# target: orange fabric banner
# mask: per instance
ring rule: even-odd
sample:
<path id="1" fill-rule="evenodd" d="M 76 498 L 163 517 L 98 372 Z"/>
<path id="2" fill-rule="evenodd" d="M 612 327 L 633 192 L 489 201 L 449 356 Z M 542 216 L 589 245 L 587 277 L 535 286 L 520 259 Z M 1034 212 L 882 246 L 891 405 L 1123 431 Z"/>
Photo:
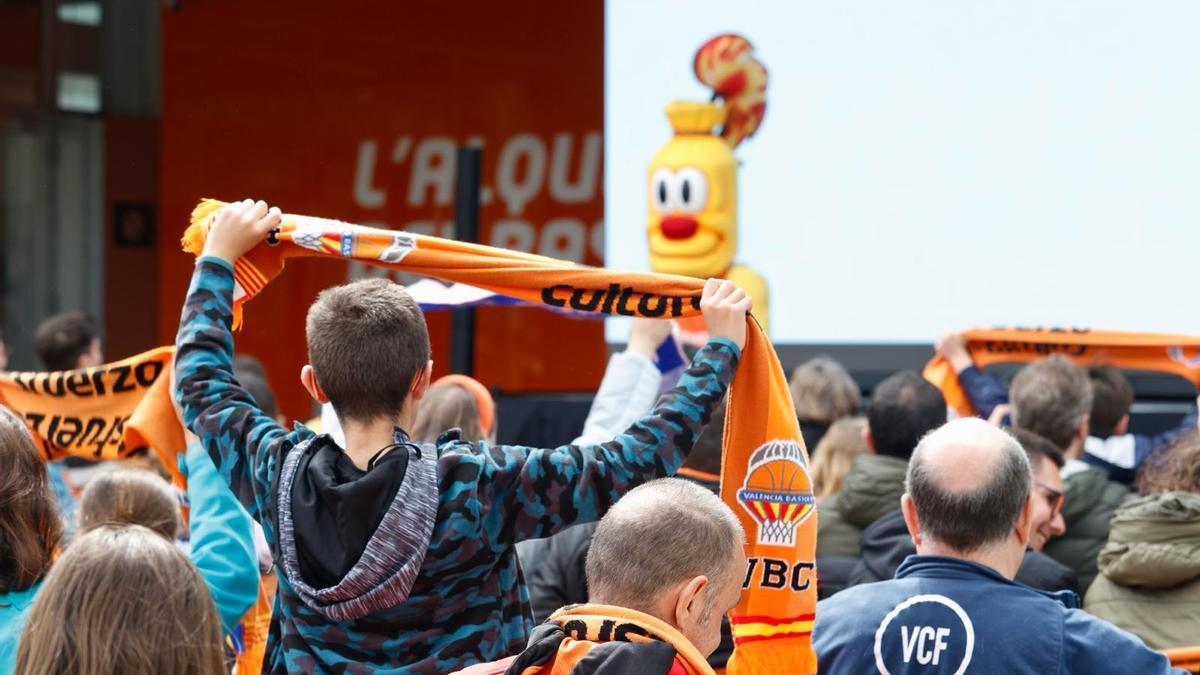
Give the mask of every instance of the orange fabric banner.
<path id="1" fill-rule="evenodd" d="M 183 431 L 171 402 L 170 379 L 174 348 L 167 346 L 156 348 L 124 360 L 88 369 L 54 372 L 0 372 L 0 403 L 24 416 L 45 459 L 51 462 L 71 455 L 94 460 L 121 458 L 142 447 L 152 448 L 179 486 L 185 485 L 178 468 L 176 456 L 186 448 Z"/>
<path id="2" fill-rule="evenodd" d="M 982 368 L 994 363 L 1015 362 L 1031 362 L 1052 354 L 1060 354 L 1082 365 L 1106 364 L 1128 369 L 1173 373 L 1200 387 L 1200 337 L 1155 333 L 1144 333 L 1103 330 L 1045 328 L 996 328 L 970 330 L 963 333 L 967 348 L 976 366 Z M 948 405 L 964 417 L 977 414 L 949 363 L 936 355 L 924 368 L 924 377 L 942 391 Z"/>
<path id="3" fill-rule="evenodd" d="M 736 647 L 728 673 L 815 673 L 817 663 L 809 641 L 816 604 L 815 557 L 817 521 L 807 457 L 784 374 L 770 342 L 752 317 L 748 317 L 747 340 L 728 396 L 721 494 L 746 528 L 749 565 L 742 599 L 731 615 Z M 263 243 L 235 262 L 235 324 L 239 321 L 245 304 L 281 272 L 287 258 L 306 256 L 341 257 L 452 282 L 465 283 L 516 298 L 579 311 L 656 318 L 698 317 L 703 280 L 662 274 L 616 272 L 515 251 L 402 232 L 361 227 L 333 220 L 285 214 L 281 226 Z M 206 199 L 197 206 L 183 240 L 184 249 L 199 256 L 211 217 L 224 203 Z"/>
<path id="4" fill-rule="evenodd" d="M 242 652 L 237 655 L 233 675 L 256 675 L 261 673 L 277 587 L 277 577 L 273 574 L 260 577 L 257 601 L 243 616 L 241 624 L 242 632 Z"/>

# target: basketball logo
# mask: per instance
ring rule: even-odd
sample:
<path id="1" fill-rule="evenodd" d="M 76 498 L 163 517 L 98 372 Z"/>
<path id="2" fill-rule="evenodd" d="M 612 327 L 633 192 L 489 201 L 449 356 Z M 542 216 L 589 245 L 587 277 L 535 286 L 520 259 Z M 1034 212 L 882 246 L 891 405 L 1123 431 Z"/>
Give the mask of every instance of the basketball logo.
<path id="1" fill-rule="evenodd" d="M 737 492 L 738 501 L 758 524 L 758 544 L 794 547 L 796 528 L 814 512 L 815 501 L 803 451 L 796 442 L 787 440 L 773 440 L 761 446 L 751 455 L 743 488 Z"/>

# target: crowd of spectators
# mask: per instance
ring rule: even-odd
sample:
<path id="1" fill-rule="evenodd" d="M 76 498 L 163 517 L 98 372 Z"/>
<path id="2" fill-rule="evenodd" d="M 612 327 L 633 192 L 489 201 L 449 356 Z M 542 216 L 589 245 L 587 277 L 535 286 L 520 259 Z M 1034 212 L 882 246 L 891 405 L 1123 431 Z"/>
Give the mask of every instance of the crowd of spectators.
<path id="1" fill-rule="evenodd" d="M 266 587 L 276 600 L 261 667 L 269 672 L 558 673 L 707 673 L 724 668 L 734 647 L 726 615 L 739 601 L 748 563 L 740 518 L 719 498 L 726 397 L 745 343 L 749 297 L 729 281 L 709 280 L 699 303 L 710 338 L 680 373 L 656 368 L 657 349 L 672 338 L 670 321 L 636 320 L 626 350 L 613 355 L 578 439 L 553 450 L 498 444 L 496 403 L 484 385 L 460 374 L 434 381 L 423 312 L 400 286 L 381 278 L 325 289 L 307 311 L 308 360 L 299 380 L 323 411 L 322 433 L 285 425 L 261 362 L 233 354 L 233 263 L 281 221 L 279 211 L 247 200 L 218 212 L 196 267 L 179 326 L 172 387 L 189 443 L 176 468 L 188 478 L 185 492 L 173 488 L 155 457 L 144 452 L 94 473 L 82 487 L 45 464 L 21 416 L 0 406 L 0 673 L 226 673 L 241 667 L 239 645 Z M 973 363 L 961 336 L 945 335 L 936 342 L 981 416 L 956 419 L 940 390 L 913 370 L 890 374 L 864 394 L 844 366 L 823 356 L 799 365 L 789 381 L 819 513 L 816 557 L 819 603 L 811 639 L 823 672 L 1169 672 L 1165 650 L 1200 645 L 1200 440 L 1194 411 L 1169 432 L 1152 436 L 1129 432 L 1133 390 L 1120 370 L 1098 363 L 1086 368 L 1056 354 L 1027 364 L 1009 382 Z M 76 312 L 48 320 L 36 333 L 37 353 L 48 371 L 100 366 L 104 354 L 94 320 Z"/>

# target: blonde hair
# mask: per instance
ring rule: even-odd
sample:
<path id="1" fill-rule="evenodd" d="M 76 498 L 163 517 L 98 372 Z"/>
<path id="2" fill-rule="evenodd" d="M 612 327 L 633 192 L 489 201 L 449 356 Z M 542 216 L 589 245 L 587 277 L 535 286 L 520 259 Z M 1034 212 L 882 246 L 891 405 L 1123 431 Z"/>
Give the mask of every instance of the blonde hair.
<path id="1" fill-rule="evenodd" d="M 79 509 L 80 529 L 86 531 L 105 524 L 134 524 L 146 527 L 166 538 L 173 541 L 180 527 L 178 503 L 168 484 L 156 476 L 144 470 L 128 468 L 104 473 L 90 481 L 81 496 Z"/>
<path id="2" fill-rule="evenodd" d="M 433 443 L 441 433 L 452 428 L 462 429 L 462 437 L 467 440 L 486 439 L 487 435 L 482 428 L 479 409 L 473 394 L 460 385 L 444 383 L 430 386 L 422 400 L 411 436 L 413 441 L 419 443 Z"/>
<path id="3" fill-rule="evenodd" d="M 20 639 L 15 671 L 27 675 L 114 673 L 146 675 L 169 673 L 181 675 L 219 675 L 226 673 L 219 621 L 211 596 L 200 575 L 184 553 L 156 533 L 137 525 L 101 526 L 79 536 L 52 567 L 32 609 Z"/>
<path id="4" fill-rule="evenodd" d="M 841 418 L 858 414 L 861 404 L 861 392 L 858 385 L 840 363 L 828 357 L 818 356 L 798 366 L 788 382 L 797 416 L 801 422 L 813 422 L 828 425 Z"/>
<path id="5" fill-rule="evenodd" d="M 839 491 L 855 457 L 868 451 L 863 435 L 868 425 L 864 417 L 846 417 L 834 422 L 813 451 L 811 470 L 815 497 L 821 498 Z"/>

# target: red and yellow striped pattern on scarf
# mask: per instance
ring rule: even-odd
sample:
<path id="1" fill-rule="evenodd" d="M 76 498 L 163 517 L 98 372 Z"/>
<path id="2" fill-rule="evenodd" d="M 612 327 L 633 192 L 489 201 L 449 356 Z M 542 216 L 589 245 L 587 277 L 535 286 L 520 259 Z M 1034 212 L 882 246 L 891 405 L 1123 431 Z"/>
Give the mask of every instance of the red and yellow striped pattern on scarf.
<path id="1" fill-rule="evenodd" d="M 728 673 L 815 673 L 817 663 L 809 641 L 816 600 L 815 566 L 816 518 L 807 458 L 784 373 L 769 341 L 752 317 L 748 317 L 748 333 L 740 365 L 730 390 L 726 421 L 721 496 L 741 518 L 748 535 L 747 554 L 751 560 L 747 588 L 734 612 L 736 648 Z M 282 271 L 287 258 L 313 256 L 346 258 L 452 282 L 465 283 L 515 298 L 579 311 L 656 318 L 698 317 L 703 282 L 692 278 L 659 274 L 614 272 L 520 252 L 426 236 L 362 227 L 332 220 L 284 214 L 282 226 L 235 264 L 235 321 L 240 320 L 244 304 Z M 199 256 L 212 216 L 224 203 L 206 199 L 198 205 L 183 239 L 184 249 Z"/>
<path id="2" fill-rule="evenodd" d="M 1155 333 L 1144 333 L 1102 330 L 1042 328 L 995 328 L 969 330 L 964 333 L 967 348 L 976 366 L 982 368 L 995 363 L 1013 362 L 1026 363 L 1053 354 L 1060 354 L 1082 365 L 1105 364 L 1128 369 L 1164 372 L 1178 375 L 1200 386 L 1200 337 Z M 949 362 L 936 355 L 925 367 L 924 376 L 942 391 L 948 405 L 964 416 L 977 415 Z"/>

